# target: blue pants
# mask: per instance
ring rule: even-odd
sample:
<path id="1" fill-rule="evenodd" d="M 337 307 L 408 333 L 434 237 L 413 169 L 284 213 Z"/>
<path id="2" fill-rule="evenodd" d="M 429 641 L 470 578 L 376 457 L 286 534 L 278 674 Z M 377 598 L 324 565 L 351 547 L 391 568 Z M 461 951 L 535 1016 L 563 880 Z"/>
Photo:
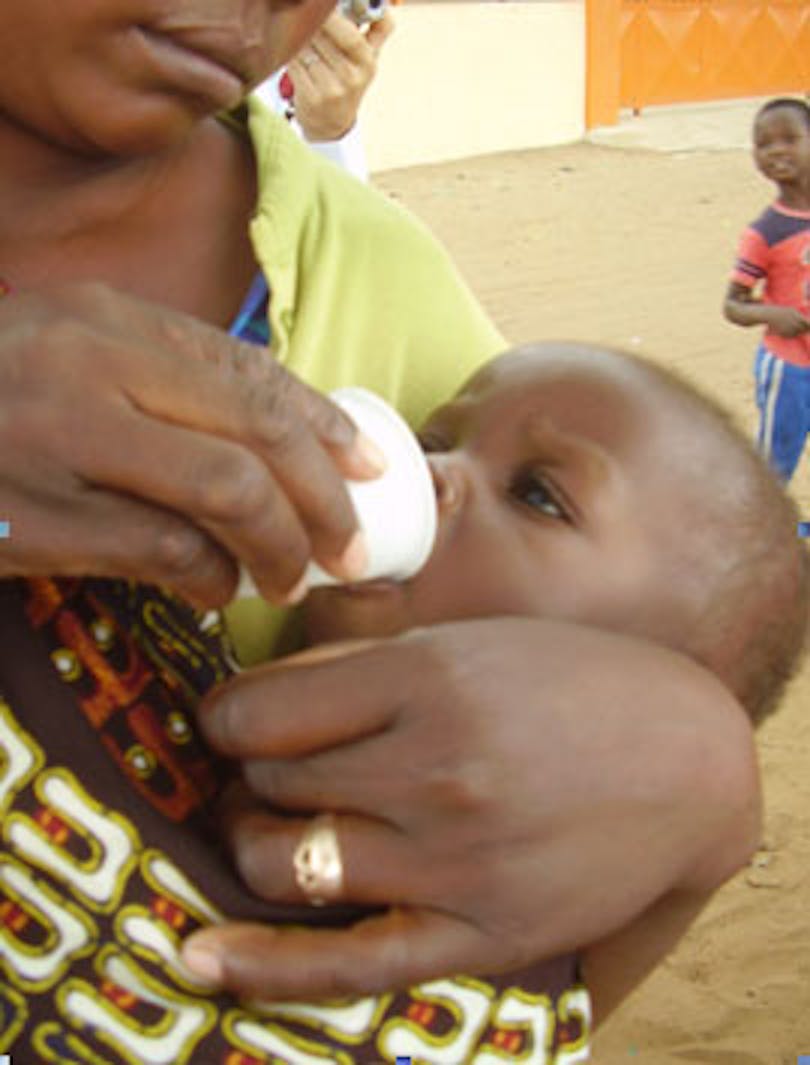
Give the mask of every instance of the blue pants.
<path id="1" fill-rule="evenodd" d="M 762 343 L 756 352 L 754 368 L 757 406 L 760 414 L 760 423 L 757 444 L 759 451 L 785 483 L 789 481 L 800 460 L 810 428 L 810 367 L 800 367 L 774 357 Z"/>

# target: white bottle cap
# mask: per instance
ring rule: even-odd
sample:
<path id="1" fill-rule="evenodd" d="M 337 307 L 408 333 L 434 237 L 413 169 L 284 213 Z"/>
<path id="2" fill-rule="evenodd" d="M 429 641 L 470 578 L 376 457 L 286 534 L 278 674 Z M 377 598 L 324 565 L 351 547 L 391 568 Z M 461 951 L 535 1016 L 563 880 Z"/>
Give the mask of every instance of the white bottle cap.
<path id="1" fill-rule="evenodd" d="M 415 575 L 427 561 L 433 548 L 437 526 L 436 494 L 430 468 L 414 434 L 399 413 L 380 397 L 364 388 L 350 387 L 334 391 L 329 398 L 348 413 L 358 428 L 376 444 L 387 461 L 386 469 L 379 477 L 366 481 L 347 481 L 346 486 L 366 541 L 368 564 L 362 580 L 385 578 L 400 581 Z M 312 562 L 306 571 L 309 587 L 341 582 Z"/>
<path id="2" fill-rule="evenodd" d="M 346 387 L 332 392 L 329 397 L 348 413 L 358 428 L 375 443 L 386 459 L 386 469 L 380 476 L 368 481 L 346 480 L 346 486 L 366 542 L 368 561 L 366 572 L 356 580 L 388 579 L 403 581 L 416 574 L 428 560 L 434 544 L 437 527 L 437 505 L 434 484 L 428 463 L 413 432 L 396 410 L 375 393 L 360 387 Z M 344 583 L 312 562 L 305 573 L 309 588 Z M 243 570 L 236 598 L 255 597 L 258 593 L 249 574 Z"/>

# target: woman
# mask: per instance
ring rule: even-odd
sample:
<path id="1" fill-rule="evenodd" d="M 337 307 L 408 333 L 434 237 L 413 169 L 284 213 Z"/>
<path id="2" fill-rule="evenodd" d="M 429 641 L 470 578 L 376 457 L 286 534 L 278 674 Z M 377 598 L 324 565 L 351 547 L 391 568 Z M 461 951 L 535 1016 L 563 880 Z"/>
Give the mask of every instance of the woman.
<path id="1" fill-rule="evenodd" d="M 25 1059 L 221 1061 L 226 1053 L 303 1060 L 393 1060 L 413 1035 L 459 1062 L 516 1025 L 533 1040 L 534 1057 L 587 1043 L 588 1003 L 578 987 L 539 989 L 455 981 L 430 1015 L 413 1013 L 425 989 L 329 1011 L 243 1009 L 226 996 L 210 998 L 177 959 L 182 937 L 219 916 L 335 923 L 292 872 L 302 841 L 258 829 L 250 810 L 232 809 L 227 824 L 239 866 L 275 905 L 260 904 L 231 874 L 209 815 L 225 774 L 196 736 L 192 714 L 200 695 L 231 670 L 218 614 L 192 610 L 228 602 L 242 561 L 267 599 L 294 601 L 310 555 L 339 574 L 357 574 L 364 557 L 340 476 L 374 476 L 377 458 L 338 411 L 287 372 L 325 391 L 349 380 L 380 390 L 415 421 L 503 343 L 431 237 L 393 205 L 315 158 L 282 123 L 238 101 L 299 49 L 332 6 L 328 0 L 63 0 L 30 0 L 0 8 L 0 273 L 11 293 L 0 300 L 0 499 L 12 536 L 0 542 L 2 596 L 3 889 L 9 899 L 3 1039 Z M 301 936 L 304 961 L 296 967 L 289 938 L 272 928 L 225 929 L 227 954 L 190 949 L 187 958 L 237 992 L 380 990 L 458 971 L 495 972 L 616 932 L 680 890 L 683 869 L 700 867 L 703 890 L 719 883 L 745 859 L 756 839 L 759 796 L 749 728 L 731 698 L 695 667 L 651 648 L 589 630 L 520 628 L 500 619 L 436 629 L 327 662 L 254 675 L 274 700 L 326 700 L 348 751 L 364 731 L 361 706 L 397 708 L 396 726 L 361 744 L 366 772 L 399 793 L 411 827 L 392 884 L 384 869 L 368 869 L 363 897 L 343 898 L 332 880 L 331 900 L 358 904 L 385 896 L 402 905 L 357 939 L 332 927 Z M 355 831 L 339 837 L 338 864 L 362 865 L 362 832 L 376 812 L 361 783 L 351 800 Z M 296 752 L 268 737 L 267 723 L 238 722 L 271 762 Z M 427 746 L 443 754 L 423 781 L 411 769 Z M 268 329 L 273 356 L 226 335 L 229 328 L 255 339 Z M 314 837 L 335 853 L 336 837 L 318 821 Z M 284 941 L 282 972 L 271 969 L 273 943 Z M 510 787 L 477 788 L 495 769 Z M 233 707 L 221 704 L 222 748 Z M 307 795 L 308 810 L 318 811 L 316 786 Z"/>

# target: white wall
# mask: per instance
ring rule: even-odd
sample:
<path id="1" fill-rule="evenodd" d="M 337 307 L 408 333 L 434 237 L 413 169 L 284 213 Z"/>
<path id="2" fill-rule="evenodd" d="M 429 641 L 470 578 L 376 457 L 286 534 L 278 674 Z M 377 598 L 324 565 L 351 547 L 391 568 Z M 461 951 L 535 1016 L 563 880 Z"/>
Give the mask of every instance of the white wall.
<path id="1" fill-rule="evenodd" d="M 494 0 L 430 3 L 408 0 L 394 9 L 397 29 L 384 48 L 377 77 L 364 104 L 362 122 L 371 171 L 377 171 L 500 151 L 561 144 L 582 138 L 585 128 L 585 0 Z"/>

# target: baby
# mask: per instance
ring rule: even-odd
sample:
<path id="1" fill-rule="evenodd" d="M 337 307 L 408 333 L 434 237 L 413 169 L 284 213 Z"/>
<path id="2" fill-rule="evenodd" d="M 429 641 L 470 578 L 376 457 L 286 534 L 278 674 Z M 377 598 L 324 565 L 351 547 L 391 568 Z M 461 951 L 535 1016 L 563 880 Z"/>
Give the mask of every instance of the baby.
<path id="1" fill-rule="evenodd" d="M 804 644 L 808 602 L 807 555 L 795 532 L 795 510 L 774 475 L 719 408 L 669 372 L 617 351 L 576 344 L 550 343 L 510 351 L 480 370 L 451 402 L 432 414 L 420 435 L 435 479 L 439 516 L 436 544 L 425 567 L 407 582 L 378 581 L 317 589 L 304 602 L 304 620 L 308 643 L 393 636 L 415 627 L 495 615 L 560 620 L 641 637 L 692 656 L 723 680 L 757 723 L 774 707 Z M 371 1065 L 412 1048 L 415 1060 L 432 1064 L 478 1060 L 470 1050 L 450 1052 L 422 1012 L 426 1035 L 416 1023 L 392 1021 L 384 1011 L 420 1010 L 422 1002 L 467 1002 L 479 991 L 486 1003 L 507 1000 L 518 1012 L 495 1034 L 479 1016 L 480 1040 L 488 1047 L 507 1037 L 521 1061 L 586 1061 L 592 1025 L 611 1011 L 671 948 L 706 902 L 709 892 L 699 868 L 678 868 L 653 906 L 598 943 L 585 940 L 577 950 L 475 978 L 458 977 L 402 991 L 386 988 L 374 1027 L 351 1047 L 351 1061 Z M 347 854 L 346 902 L 366 900 L 355 860 L 366 849 L 365 862 L 385 862 L 387 841 L 403 830 L 389 823 L 384 805 L 375 820 L 352 817 L 352 804 L 332 800 L 338 841 Z M 260 805 L 249 815 L 255 827 L 276 821 L 276 830 L 297 838 L 302 798 L 275 766 L 281 818 Z M 325 922 L 360 921 L 372 942 L 378 913 L 340 908 L 316 911 Z M 260 895 L 267 880 L 286 883 L 271 859 L 240 871 Z M 312 779 L 329 793 L 330 753 L 341 763 L 340 744 L 311 756 Z M 281 933 L 275 943 L 276 961 L 295 945 Z M 568 780 L 572 803 L 587 801 L 574 779 Z M 417 906 L 413 920 L 430 924 L 431 909 Z M 286 920 L 299 922 L 301 910 L 292 905 Z M 237 788 L 236 803 L 254 802 Z M 628 892 L 632 892 L 634 868 L 627 868 Z M 301 772 L 306 775 L 310 757 L 301 755 Z M 502 787 L 509 788 L 509 769 L 504 765 Z M 303 897 L 291 887 L 289 904 Z"/>
<path id="2" fill-rule="evenodd" d="M 804 643 L 807 608 L 807 560 L 796 539 L 794 505 L 725 412 L 671 372 L 619 351 L 569 343 L 546 343 L 509 351 L 477 373 L 453 401 L 432 414 L 420 435 L 433 472 L 439 505 L 439 529 L 433 553 L 423 571 L 406 583 L 379 582 L 317 590 L 306 601 L 308 642 L 394 634 L 419 625 L 492 615 L 538 616 L 582 623 L 644 637 L 691 656 L 715 672 L 739 698 L 756 724 L 773 708 Z"/>
<path id="3" fill-rule="evenodd" d="M 640 636 L 689 655 L 713 671 L 735 694 L 756 726 L 773 710 L 805 643 L 808 612 L 808 566 L 805 548 L 795 535 L 796 511 L 777 479 L 723 410 L 670 372 L 621 351 L 569 343 L 545 343 L 508 352 L 477 373 L 453 401 L 434 412 L 420 434 L 435 480 L 439 514 L 438 536 L 427 564 L 417 576 L 401 584 L 383 581 L 318 589 L 304 603 L 308 643 L 393 635 L 413 627 L 493 615 L 554 618 Z M 669 951 L 708 899 L 704 892 L 692 890 L 689 870 L 661 904 L 602 943 L 584 944 L 577 957 L 557 958 L 508 976 L 509 983 L 535 993 L 560 979 L 585 981 L 593 1006 L 593 1020 L 602 1020 Z M 584 1054 L 590 1020 L 582 1019 L 578 1045 Z"/>

